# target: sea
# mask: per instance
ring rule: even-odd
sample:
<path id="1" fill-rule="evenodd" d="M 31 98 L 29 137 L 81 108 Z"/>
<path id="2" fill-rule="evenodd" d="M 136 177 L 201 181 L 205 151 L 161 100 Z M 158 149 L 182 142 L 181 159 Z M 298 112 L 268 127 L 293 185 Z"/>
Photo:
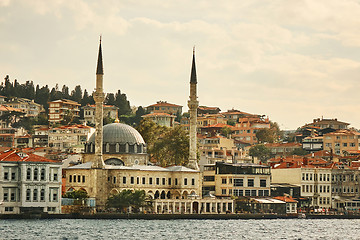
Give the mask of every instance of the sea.
<path id="1" fill-rule="evenodd" d="M 39 220 L 0 220 L 0 239 L 107 239 L 164 239 L 168 240 L 179 239 L 200 239 L 204 240 L 219 239 L 301 239 L 360 239 L 360 220 L 340 219 L 283 219 L 261 220 L 125 220 L 121 219 L 117 220 L 63 219 Z"/>

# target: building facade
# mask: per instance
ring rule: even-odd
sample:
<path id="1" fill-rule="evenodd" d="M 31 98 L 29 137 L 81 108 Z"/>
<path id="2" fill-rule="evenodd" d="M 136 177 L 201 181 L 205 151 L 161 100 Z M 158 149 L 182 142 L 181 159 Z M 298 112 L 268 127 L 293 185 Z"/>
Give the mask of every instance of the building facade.
<path id="1" fill-rule="evenodd" d="M 11 150 L 0 154 L 0 203 L 0 214 L 14 214 L 31 212 L 32 213 L 40 213 L 44 212 L 53 213 L 61 213 L 61 162 L 51 160 L 32 154 L 28 155 L 22 152 Z"/>
<path id="2" fill-rule="evenodd" d="M 158 101 L 156 104 L 150 105 L 146 107 L 145 108 L 146 111 L 150 113 L 167 113 L 173 115 L 181 114 L 182 112 L 182 106 L 174 104 L 169 103 L 165 101 Z"/>
<path id="3" fill-rule="evenodd" d="M 59 99 L 61 100 L 57 100 L 50 102 L 49 103 L 49 112 L 48 117 L 49 115 L 49 122 L 50 124 L 59 123 L 63 120 L 65 116 L 70 116 L 75 118 L 81 116 L 79 115 L 80 111 L 79 107 L 81 106 L 80 104 L 74 101 L 66 99 Z"/>
<path id="4" fill-rule="evenodd" d="M 91 105 L 89 104 L 83 107 L 82 108 L 84 112 L 84 117 L 85 123 L 88 123 L 95 124 L 95 105 Z M 114 120 L 118 119 L 118 112 L 119 108 L 115 106 L 111 105 L 103 105 L 103 117 L 105 118 L 109 118 Z"/>

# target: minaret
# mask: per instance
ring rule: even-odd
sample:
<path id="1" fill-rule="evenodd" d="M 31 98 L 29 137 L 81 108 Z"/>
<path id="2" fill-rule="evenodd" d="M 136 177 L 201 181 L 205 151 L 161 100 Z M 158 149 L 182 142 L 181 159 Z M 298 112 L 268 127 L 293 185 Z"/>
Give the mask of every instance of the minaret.
<path id="1" fill-rule="evenodd" d="M 197 110 L 199 103 L 197 100 L 197 78 L 196 74 L 195 57 L 195 48 L 194 46 L 193 53 L 192 66 L 190 80 L 190 99 L 188 102 L 189 111 L 190 115 L 190 134 L 189 132 L 190 138 L 189 161 L 188 166 L 193 169 L 198 170 L 199 170 L 198 164 L 197 161 Z"/>
<path id="2" fill-rule="evenodd" d="M 95 157 L 92 168 L 104 168 L 103 155 L 102 157 L 103 149 L 103 104 L 105 95 L 103 91 L 103 74 L 104 76 L 103 67 L 102 55 L 101 40 L 101 36 L 100 39 L 98 58 L 96 74 L 96 88 L 94 94 L 93 92 L 93 97 L 96 105 L 95 112 Z"/>

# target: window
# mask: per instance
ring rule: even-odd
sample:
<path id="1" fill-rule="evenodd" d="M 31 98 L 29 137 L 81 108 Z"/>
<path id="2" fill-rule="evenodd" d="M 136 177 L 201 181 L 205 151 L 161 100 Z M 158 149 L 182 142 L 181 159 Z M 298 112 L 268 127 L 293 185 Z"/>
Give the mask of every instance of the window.
<path id="1" fill-rule="evenodd" d="M 142 184 L 144 184 L 145 186 L 146 182 L 146 178 L 144 176 L 142 179 Z"/>
<path id="2" fill-rule="evenodd" d="M 26 201 L 30 201 L 31 195 L 31 191 L 32 190 L 28 189 L 26 191 Z"/>
<path id="3" fill-rule="evenodd" d="M 248 179 L 248 187 L 254 187 L 254 179 Z"/>
<path id="4" fill-rule="evenodd" d="M 160 178 L 156 178 L 156 185 L 160 185 Z"/>
<path id="5" fill-rule="evenodd" d="M 243 190 L 235 189 L 233 190 L 234 196 L 243 196 Z"/>
<path id="6" fill-rule="evenodd" d="M 4 180 L 9 180 L 9 172 L 4 172 Z"/>
<path id="7" fill-rule="evenodd" d="M 308 173 L 306 173 L 306 181 L 310 180 L 309 179 Z"/>
<path id="8" fill-rule="evenodd" d="M 184 178 L 184 185 L 187 185 L 187 178 Z"/>
<path id="9" fill-rule="evenodd" d="M 26 180 L 31 180 L 31 169 L 29 168 L 27 168 L 27 171 Z"/>
<path id="10" fill-rule="evenodd" d="M 210 181 L 215 181 L 215 176 L 204 176 L 204 181 L 207 181 L 205 182 Z"/>
<path id="11" fill-rule="evenodd" d="M 175 178 L 175 185 L 178 185 L 178 180 L 179 179 Z"/>
<path id="12" fill-rule="evenodd" d="M 9 190 L 8 189 L 4 189 L 3 196 L 3 200 L 4 202 L 8 202 L 9 200 Z"/>
<path id="13" fill-rule="evenodd" d="M 56 181 L 57 181 L 57 174 L 54 173 L 53 178 L 54 176 L 53 180 Z M 81 176 L 79 175 L 76 177 L 78 178 L 77 181 L 80 182 L 81 182 Z"/>
<path id="14" fill-rule="evenodd" d="M 222 184 L 227 184 L 227 179 L 226 178 L 222 178 Z"/>
<path id="15" fill-rule="evenodd" d="M 130 183 L 133 184 L 134 184 L 134 177 L 131 177 L 130 179 Z"/>
<path id="16" fill-rule="evenodd" d="M 149 184 L 152 185 L 152 180 L 153 180 L 151 176 L 149 179 Z"/>
<path id="17" fill-rule="evenodd" d="M 15 207 L 5 207 L 5 212 L 13 212 L 14 208 Z"/>
<path id="18" fill-rule="evenodd" d="M 82 176 L 82 182 L 85 182 L 85 176 Z"/>
<path id="19" fill-rule="evenodd" d="M 343 143 L 343 147 L 347 147 L 347 143 Z"/>
<path id="20" fill-rule="evenodd" d="M 322 174 L 319 174 L 319 181 L 322 181 Z"/>
<path id="21" fill-rule="evenodd" d="M 116 184 L 116 180 L 117 180 L 115 175 L 113 178 L 113 184 Z"/>
<path id="22" fill-rule="evenodd" d="M 251 190 L 251 196 L 256 196 L 257 195 L 256 190 Z"/>
<path id="23" fill-rule="evenodd" d="M 40 175 L 40 180 L 43 181 L 45 180 L 45 168 L 42 168 L 40 172 L 41 172 Z"/>
<path id="24" fill-rule="evenodd" d="M 41 189 L 40 194 L 40 201 L 45 201 L 45 189 Z"/>
<path id="25" fill-rule="evenodd" d="M 251 191 L 249 190 L 245 190 L 245 196 L 250 196 L 251 195 Z"/>
<path id="26" fill-rule="evenodd" d="M 34 175 L 33 180 L 36 181 L 38 180 L 38 168 L 35 168 L 34 171 Z"/>
<path id="27" fill-rule="evenodd" d="M 195 180 L 196 179 L 192 178 L 192 183 L 193 187 L 195 184 Z"/>
<path id="28" fill-rule="evenodd" d="M 172 183 L 171 179 L 172 180 L 173 179 L 169 178 L 168 179 L 168 185 L 171 185 Z"/>
<path id="29" fill-rule="evenodd" d="M 225 195 L 226 195 L 226 191 L 227 193 L 226 189 L 222 189 L 222 194 Z"/>
<path id="30" fill-rule="evenodd" d="M 266 187 L 266 179 L 260 179 L 260 187 Z"/>
<path id="31" fill-rule="evenodd" d="M 234 186 L 243 186 L 243 179 L 241 178 L 235 178 L 234 181 Z"/>
<path id="32" fill-rule="evenodd" d="M 123 180 L 123 184 L 126 184 L 126 177 L 124 175 Z"/>
<path id="33" fill-rule="evenodd" d="M 36 201 L 38 201 L 38 191 L 39 190 L 35 189 L 33 191 L 33 199 L 34 203 Z"/>
<path id="34" fill-rule="evenodd" d="M 164 178 L 162 178 L 162 185 L 165 185 L 166 183 L 166 179 Z"/>
<path id="35" fill-rule="evenodd" d="M 140 179 L 141 178 L 137 177 L 137 182 L 138 186 L 140 183 Z"/>

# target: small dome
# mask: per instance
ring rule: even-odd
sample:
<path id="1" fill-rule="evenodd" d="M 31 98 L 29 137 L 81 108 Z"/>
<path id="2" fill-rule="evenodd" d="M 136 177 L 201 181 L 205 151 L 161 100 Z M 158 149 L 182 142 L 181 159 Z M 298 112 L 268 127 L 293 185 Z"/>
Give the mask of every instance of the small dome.
<path id="1" fill-rule="evenodd" d="M 131 145 L 136 144 L 145 144 L 145 142 L 142 137 L 140 133 L 134 128 L 128 125 L 121 123 L 112 123 L 104 126 L 103 127 L 103 143 L 116 143 L 123 144 L 127 143 Z M 95 132 L 90 138 L 88 142 L 89 143 L 95 143 Z"/>

